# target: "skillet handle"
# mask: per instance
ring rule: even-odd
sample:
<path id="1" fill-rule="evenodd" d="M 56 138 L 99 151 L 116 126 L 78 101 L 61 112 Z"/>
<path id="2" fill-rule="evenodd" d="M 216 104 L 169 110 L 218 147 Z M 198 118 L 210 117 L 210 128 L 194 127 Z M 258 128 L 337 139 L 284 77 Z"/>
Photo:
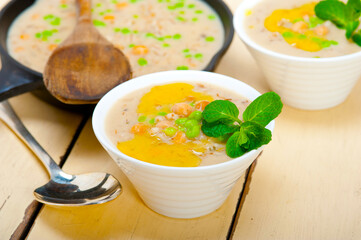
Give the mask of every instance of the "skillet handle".
<path id="1" fill-rule="evenodd" d="M 21 66 L 17 66 L 13 59 L 8 58 L 1 54 L 1 62 L 2 66 L 0 72 L 0 102 L 6 99 L 28 92 L 32 91 L 44 85 L 43 84 L 42 78 L 37 76 L 33 73 L 24 70 L 19 67 Z"/>

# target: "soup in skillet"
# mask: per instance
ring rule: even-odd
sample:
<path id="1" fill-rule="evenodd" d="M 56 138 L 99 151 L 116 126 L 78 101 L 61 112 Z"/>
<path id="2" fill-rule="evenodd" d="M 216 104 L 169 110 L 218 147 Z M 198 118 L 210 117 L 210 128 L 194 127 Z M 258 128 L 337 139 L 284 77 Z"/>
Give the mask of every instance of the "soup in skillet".
<path id="1" fill-rule="evenodd" d="M 153 72 L 176 69 L 180 70 L 193 69 L 203 69 L 223 44 L 224 31 L 218 15 L 206 4 L 202 1 L 196 0 L 92 0 L 93 23 L 100 33 L 126 54 L 134 71 L 133 76 L 137 76 Z M 26 66 L 38 72 L 42 72 L 51 53 L 72 31 L 76 22 L 75 0 L 38 0 L 14 21 L 8 33 L 7 45 L 10 55 Z"/>

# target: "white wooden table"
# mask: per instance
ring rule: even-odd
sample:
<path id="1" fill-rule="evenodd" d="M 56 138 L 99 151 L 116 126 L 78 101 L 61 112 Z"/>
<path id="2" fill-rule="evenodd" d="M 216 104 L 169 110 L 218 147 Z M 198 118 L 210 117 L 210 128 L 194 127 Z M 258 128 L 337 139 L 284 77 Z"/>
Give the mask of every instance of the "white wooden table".
<path id="1" fill-rule="evenodd" d="M 277 120 L 273 139 L 256 162 L 252 165 L 247 176 L 241 178 L 222 207 L 213 213 L 203 217 L 187 220 L 173 219 L 159 215 L 146 207 L 131 184 L 98 143 L 92 131 L 89 116 L 59 109 L 40 100 L 28 93 L 9 100 L 30 131 L 58 163 L 63 156 L 65 163 L 63 169 L 70 173 L 80 173 L 92 171 L 104 171 L 112 174 L 119 179 L 123 186 L 124 191 L 121 196 L 114 201 L 102 205 L 73 208 L 57 208 L 45 206 L 34 201 L 32 193 L 35 188 L 47 182 L 48 177 L 40 162 L 30 151 L 4 124 L 0 122 L 0 239 L 16 239 L 26 237 L 31 240 L 46 239 L 215 239 L 343 239 L 361 239 L 361 83 L 359 82 L 347 100 L 336 108 L 320 111 L 304 111 L 285 106 L 282 113 Z M 235 36 L 233 43 L 217 68 L 216 72 L 234 77 L 254 87 L 261 92 L 269 91 L 264 79 L 257 66 L 239 39 Z M 233 11 L 240 1 L 236 0 L 226 0 Z M 0 5 L 4 4 L 8 0 L 0 0 Z"/>

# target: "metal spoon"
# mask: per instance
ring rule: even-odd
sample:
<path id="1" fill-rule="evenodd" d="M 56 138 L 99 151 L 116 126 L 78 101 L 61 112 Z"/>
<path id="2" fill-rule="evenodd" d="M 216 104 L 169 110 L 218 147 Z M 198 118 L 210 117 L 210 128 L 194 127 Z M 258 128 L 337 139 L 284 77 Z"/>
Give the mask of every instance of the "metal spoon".
<path id="1" fill-rule="evenodd" d="M 40 202 L 51 205 L 70 206 L 77 206 L 103 203 L 115 199 L 121 192 L 121 186 L 117 179 L 107 173 L 92 173 L 77 175 L 71 175 L 62 171 L 56 163 L 27 130 L 10 105 L 7 101 L 0 102 L 0 119 L 4 121 L 17 135 L 39 158 L 46 168 L 50 175 L 51 179 L 47 184 L 38 188 L 34 191 L 35 198 Z"/>

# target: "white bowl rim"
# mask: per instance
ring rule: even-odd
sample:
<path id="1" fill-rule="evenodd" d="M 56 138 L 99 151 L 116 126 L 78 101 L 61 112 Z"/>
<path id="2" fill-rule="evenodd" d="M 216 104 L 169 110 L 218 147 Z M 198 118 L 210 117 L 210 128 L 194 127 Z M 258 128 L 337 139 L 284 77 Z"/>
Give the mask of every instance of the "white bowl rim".
<path id="1" fill-rule="evenodd" d="M 118 89 L 131 84 L 136 81 L 142 79 L 155 77 L 163 75 L 173 75 L 182 78 L 182 75 L 194 74 L 200 76 L 209 76 L 211 75 L 216 76 L 223 80 L 228 79 L 228 81 L 237 81 L 237 84 L 243 85 L 243 87 L 247 88 L 258 96 L 261 95 L 257 90 L 245 83 L 239 80 L 218 73 L 194 70 L 175 70 L 171 71 L 166 71 L 153 73 L 140 76 L 127 81 L 119 85 L 111 90 L 105 95 L 99 101 L 94 110 L 92 120 L 92 125 L 94 133 L 99 142 L 103 145 L 114 154 L 129 161 L 139 165 L 160 170 L 177 171 L 191 171 L 212 170 L 220 167 L 221 166 L 226 167 L 226 166 L 234 164 L 235 162 L 244 161 L 250 156 L 248 155 L 258 154 L 262 151 L 265 146 L 265 144 L 259 148 L 246 153 L 240 157 L 232 159 L 228 161 L 210 165 L 193 167 L 179 167 L 159 165 L 142 161 L 127 155 L 118 150 L 110 141 L 107 137 L 101 134 L 101 129 L 104 125 L 104 122 L 99 120 L 98 112 L 99 112 L 106 99 Z M 274 128 L 275 124 L 275 120 L 272 120 L 266 127 L 273 133 Z M 180 82 L 183 80 L 171 80 L 170 81 L 166 81 L 163 83 Z M 118 99 L 113 99 L 111 105 L 112 105 L 122 97 L 116 98 Z M 157 85 L 157 83 L 153 84 L 153 85 Z M 197 79 L 201 82 L 202 80 Z M 217 84 L 211 83 L 213 85 Z M 148 85 L 147 87 L 152 85 Z M 142 87 L 138 89 L 142 89 Z"/>
<path id="2" fill-rule="evenodd" d="M 336 62 L 348 60 L 359 57 L 361 57 L 361 46 L 359 52 L 349 54 L 340 56 L 323 58 L 314 58 L 304 57 L 292 56 L 276 52 L 268 49 L 258 44 L 252 40 L 244 30 L 244 11 L 252 8 L 247 6 L 253 3 L 252 7 L 258 3 L 263 0 L 254 1 L 256 0 L 243 0 L 241 4 L 239 5 L 234 13 L 233 23 L 235 30 L 242 41 L 243 41 L 248 45 L 255 49 L 268 55 L 286 60 L 290 60 L 307 63 L 313 63 L 317 62 L 321 63 Z"/>

